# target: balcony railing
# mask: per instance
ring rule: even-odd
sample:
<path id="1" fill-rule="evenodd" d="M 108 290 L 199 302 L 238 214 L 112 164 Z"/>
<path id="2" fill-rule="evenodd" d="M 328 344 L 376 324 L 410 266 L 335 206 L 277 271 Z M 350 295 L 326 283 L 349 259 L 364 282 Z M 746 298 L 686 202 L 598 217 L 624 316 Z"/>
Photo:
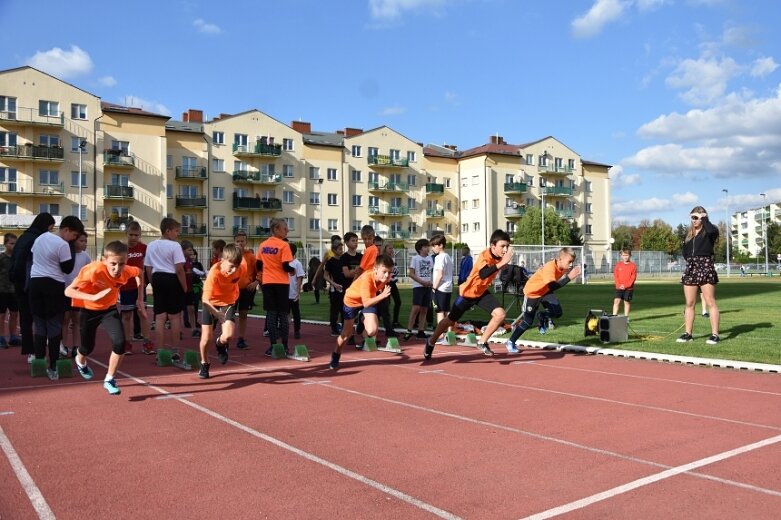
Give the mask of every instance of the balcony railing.
<path id="1" fill-rule="evenodd" d="M 271 236 L 271 228 L 262 226 L 233 226 L 233 235 L 235 236 L 239 231 L 243 231 L 245 233 L 250 237 L 267 237 Z"/>
<path id="2" fill-rule="evenodd" d="M 369 165 L 373 166 L 395 168 L 404 168 L 409 166 L 409 162 L 408 159 L 394 158 L 388 155 L 371 155 L 366 158 Z"/>
<path id="3" fill-rule="evenodd" d="M 233 143 L 233 154 L 239 156 L 265 156 L 276 157 L 281 156 L 282 150 L 282 146 L 278 144 L 267 144 L 257 140 L 254 144 L 244 145 Z"/>
<path id="4" fill-rule="evenodd" d="M 409 208 L 406 206 L 369 206 L 369 214 L 377 216 L 404 216 L 409 214 Z"/>
<path id="5" fill-rule="evenodd" d="M 38 109 L 20 107 L 13 111 L 0 111 L 0 122 L 4 125 L 14 124 L 27 125 L 35 125 L 64 127 L 64 112 L 57 112 L 54 114 L 41 114 Z"/>
<path id="6" fill-rule="evenodd" d="M 382 185 L 378 182 L 369 182 L 368 185 L 369 191 L 376 192 L 407 192 L 409 189 L 409 184 L 405 183 L 388 182 Z"/>
<path id="7" fill-rule="evenodd" d="M 194 224 L 196 225 L 192 225 L 185 227 L 183 225 L 180 229 L 180 236 L 203 236 L 207 234 L 206 225 L 200 225 Z"/>
<path id="8" fill-rule="evenodd" d="M 504 194 L 522 194 L 528 192 L 528 186 L 526 183 L 515 182 L 511 183 L 504 183 Z"/>
<path id="9" fill-rule="evenodd" d="M 548 186 L 544 188 L 544 192 L 546 196 L 572 196 L 573 192 L 573 188 L 569 187 L 552 186 Z"/>
<path id="10" fill-rule="evenodd" d="M 574 211 L 572 210 L 555 210 L 556 215 L 564 219 L 570 219 L 574 218 Z"/>
<path id="11" fill-rule="evenodd" d="M 524 216 L 526 212 L 526 207 L 518 206 L 520 207 L 504 207 L 504 216 L 507 218 L 520 218 Z"/>
<path id="12" fill-rule="evenodd" d="M 276 185 L 282 183 L 282 178 L 280 174 L 263 174 L 260 172 L 252 172 L 241 170 L 237 170 L 233 172 L 233 181 L 237 183 L 247 183 L 271 185 Z"/>
<path id="13" fill-rule="evenodd" d="M 207 201 L 205 196 L 199 197 L 188 197 L 176 196 L 175 204 L 177 208 L 178 207 L 203 208 L 207 207 Z"/>
<path id="14" fill-rule="evenodd" d="M 0 192 L 6 197 L 17 195 L 22 196 L 51 196 L 58 197 L 64 195 L 64 183 L 43 185 L 37 184 L 30 178 L 17 180 L 13 182 L 0 182 Z"/>
<path id="15" fill-rule="evenodd" d="M 574 173 L 574 168 L 567 166 L 556 166 L 552 164 L 548 164 L 544 165 L 538 165 L 538 171 L 542 173 L 547 173 L 568 175 Z"/>
<path id="16" fill-rule="evenodd" d="M 117 214 L 113 214 L 106 220 L 105 225 L 107 230 L 117 230 L 124 231 L 127 225 L 134 220 L 132 216 L 119 217 Z"/>
<path id="17" fill-rule="evenodd" d="M 111 199 L 134 199 L 134 191 L 133 187 L 121 185 L 104 185 L 104 198 Z"/>
<path id="18" fill-rule="evenodd" d="M 52 146 L 28 144 L 5 146 L 0 146 L 0 157 L 7 158 L 15 158 L 27 160 L 62 161 L 64 158 L 64 149 L 60 146 Z"/>
<path id="19" fill-rule="evenodd" d="M 207 177 L 207 168 L 202 166 L 200 167 L 191 167 L 177 166 L 175 169 L 175 179 L 190 179 L 205 180 Z"/>
<path id="20" fill-rule="evenodd" d="M 444 209 L 428 208 L 426 211 L 426 216 L 430 218 L 440 218 L 444 217 Z"/>
<path id="21" fill-rule="evenodd" d="M 440 194 L 444 193 L 444 184 L 434 183 L 426 183 L 425 187 L 426 191 L 426 194 Z"/>
<path id="22" fill-rule="evenodd" d="M 108 166 L 120 168 L 135 168 L 135 156 L 121 150 L 116 150 L 110 149 L 104 151 L 103 158 L 104 166 Z"/>
<path id="23" fill-rule="evenodd" d="M 282 210 L 282 203 L 280 199 L 274 198 L 246 197 L 240 197 L 234 194 L 233 199 L 233 210 L 244 210 L 266 212 L 274 212 Z"/>
<path id="24" fill-rule="evenodd" d="M 388 231 L 383 230 L 378 232 L 378 236 L 385 239 L 408 239 L 410 236 L 410 232 L 401 230 L 386 230 Z"/>

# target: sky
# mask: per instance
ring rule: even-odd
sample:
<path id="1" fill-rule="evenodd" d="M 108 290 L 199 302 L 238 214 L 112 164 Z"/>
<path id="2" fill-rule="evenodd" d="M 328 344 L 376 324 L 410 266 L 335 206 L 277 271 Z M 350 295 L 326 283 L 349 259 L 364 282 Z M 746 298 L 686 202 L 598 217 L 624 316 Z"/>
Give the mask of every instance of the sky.
<path id="1" fill-rule="evenodd" d="M 69 82 L 110 102 L 140 107 L 179 119 L 186 109 L 203 109 L 208 117 L 257 109 L 282 122 L 307 121 L 318 131 L 334 131 L 349 127 L 368 129 L 386 125 L 419 143 L 455 144 L 461 150 L 485 144 L 493 134 L 519 145 L 552 135 L 585 159 L 611 165 L 612 222 L 630 224 L 661 219 L 674 227 L 687 222 L 690 208 L 701 204 L 719 221 L 727 215 L 781 200 L 781 37 L 777 28 L 781 19 L 781 3 L 776 0 L 267 0 L 242 0 L 219 2 L 139 0 L 122 3 L 88 0 L 79 2 L 0 0 L 0 70 L 30 65 Z"/>

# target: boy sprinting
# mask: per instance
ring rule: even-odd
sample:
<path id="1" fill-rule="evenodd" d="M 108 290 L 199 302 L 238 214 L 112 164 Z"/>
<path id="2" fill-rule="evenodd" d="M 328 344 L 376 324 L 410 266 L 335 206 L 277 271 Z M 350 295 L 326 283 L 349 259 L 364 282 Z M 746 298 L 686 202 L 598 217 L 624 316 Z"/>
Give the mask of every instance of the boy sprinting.
<path id="1" fill-rule="evenodd" d="M 622 249 L 620 255 L 620 260 L 616 265 L 614 271 L 615 295 L 613 305 L 613 315 L 617 315 L 619 310 L 620 303 L 623 301 L 624 307 L 624 315 L 628 316 L 630 312 L 632 298 L 633 298 L 634 285 L 637 277 L 637 267 L 635 263 L 631 261 L 631 251 L 628 249 Z"/>
<path id="2" fill-rule="evenodd" d="M 563 311 L 559 301 L 553 293 L 578 277 L 581 272 L 580 266 L 572 267 L 577 255 L 573 249 L 565 247 L 560 250 L 556 258 L 546 263 L 531 276 L 524 286 L 523 314 L 519 322 L 514 322 L 512 335 L 505 345 L 509 353 L 520 353 L 515 343 L 524 332 L 533 326 L 535 315 L 539 320 L 539 334 L 545 334 L 547 330 L 553 328 L 552 318 L 557 318 L 563 315 Z M 537 309 L 541 304 L 544 310 L 537 313 Z"/>
<path id="3" fill-rule="evenodd" d="M 11 345 L 17 345 L 21 343 L 16 333 L 18 328 L 19 310 L 14 287 L 9 275 L 12 254 L 17 238 L 16 234 L 10 233 L 5 233 L 3 241 L 4 249 L 0 256 L 0 348 L 4 349 Z M 9 339 L 6 340 L 5 328 L 6 320 L 6 312 L 8 315 L 8 331 Z"/>
<path id="4" fill-rule="evenodd" d="M 258 283 L 257 279 L 256 259 L 255 255 L 251 250 L 247 250 L 247 233 L 240 229 L 234 236 L 234 244 L 240 248 L 241 254 L 246 267 L 239 281 L 238 314 L 238 335 L 237 348 L 241 349 L 245 349 L 249 347 L 245 339 L 248 316 L 249 311 L 254 307 Z"/>
<path id="5" fill-rule="evenodd" d="M 510 237 L 508 233 L 498 228 L 491 235 L 489 247 L 480 254 L 467 278 L 459 287 L 459 296 L 453 304 L 453 308 L 447 316 L 437 324 L 435 331 L 426 342 L 424 353 L 424 360 L 431 359 L 435 344 L 441 334 L 449 328 L 471 308 L 476 305 L 490 314 L 491 318 L 488 324 L 483 330 L 478 346 L 487 357 L 494 355 L 487 342 L 491 336 L 504 321 L 506 313 L 494 295 L 488 290 L 501 269 L 511 261 L 514 255 L 510 247 Z"/>
<path id="6" fill-rule="evenodd" d="M 98 326 L 102 325 L 107 332 L 111 342 L 112 349 L 104 382 L 104 388 L 112 395 L 120 394 L 122 390 L 116 385 L 115 376 L 124 354 L 125 344 L 124 328 L 117 306 L 120 288 L 132 278 L 136 278 L 137 288 L 137 306 L 139 314 L 145 317 L 146 309 L 143 303 L 143 293 L 142 272 L 140 268 L 127 265 L 128 246 L 119 241 L 111 241 L 104 247 L 102 259 L 91 263 L 81 269 L 78 275 L 65 290 L 65 296 L 72 298 L 74 306 L 81 307 L 80 318 L 81 344 L 78 348 L 75 359 L 78 372 L 86 380 L 93 378 L 93 371 L 86 363 L 95 346 L 96 333 Z"/>
<path id="7" fill-rule="evenodd" d="M 220 363 L 225 364 L 228 360 L 228 346 L 234 334 L 235 326 L 236 303 L 239 297 L 239 279 L 247 272 L 242 256 L 242 249 L 234 244 L 227 244 L 222 250 L 222 258 L 211 267 L 204 285 L 202 298 L 203 308 L 201 322 L 200 354 L 201 362 L 199 377 L 203 379 L 209 378 L 209 372 L 210 364 L 208 359 L 207 350 L 213 336 L 214 324 L 221 323 L 221 332 L 215 343 Z"/>
<path id="8" fill-rule="evenodd" d="M 390 287 L 386 285 L 390 277 L 390 273 L 393 268 L 393 260 L 384 254 L 376 258 L 374 269 L 365 272 L 354 281 L 345 293 L 343 310 L 344 318 L 344 324 L 331 357 L 330 369 L 338 369 L 342 349 L 348 338 L 352 338 L 355 319 L 362 310 L 364 318 L 364 337 L 376 337 L 378 327 L 377 304 L 390 296 Z"/>
<path id="9" fill-rule="evenodd" d="M 410 339 L 413 335 L 412 330 L 417 322 L 418 330 L 416 337 L 420 339 L 426 339 L 425 328 L 427 313 L 432 301 L 432 289 L 433 261 L 429 256 L 430 242 L 426 239 L 419 239 L 415 244 L 415 249 L 418 254 L 411 259 L 408 274 L 413 281 L 412 286 L 412 306 L 409 317 L 407 330 L 403 337 L 405 341 Z"/>

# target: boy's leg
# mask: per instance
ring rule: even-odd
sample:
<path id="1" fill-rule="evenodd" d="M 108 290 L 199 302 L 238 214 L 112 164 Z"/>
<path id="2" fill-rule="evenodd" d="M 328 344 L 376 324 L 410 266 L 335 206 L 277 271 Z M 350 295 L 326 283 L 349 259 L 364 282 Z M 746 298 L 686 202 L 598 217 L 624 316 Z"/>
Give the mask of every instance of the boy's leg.
<path id="1" fill-rule="evenodd" d="M 369 312 L 364 311 L 363 315 L 364 323 L 364 338 L 369 337 L 375 337 L 377 334 L 379 326 L 379 320 L 377 314 Z"/>
<path id="2" fill-rule="evenodd" d="M 248 315 L 248 309 L 241 309 L 241 307 L 239 311 L 238 324 L 238 348 L 246 348 L 246 344 L 245 340 L 247 323 Z"/>
<path id="3" fill-rule="evenodd" d="M 421 312 L 421 306 L 413 304 L 411 308 L 410 314 L 408 322 L 407 331 L 404 335 L 404 340 L 409 340 L 412 336 L 412 331 L 415 326 L 420 320 L 419 315 Z M 425 313 L 424 316 L 425 319 Z"/>
<path id="4" fill-rule="evenodd" d="M 525 331 L 532 327 L 533 325 L 537 310 L 539 306 L 539 299 L 524 298 L 524 300 L 522 304 L 524 311 L 521 319 L 513 330 L 508 342 L 514 345 L 515 343 Z"/>
<path id="5" fill-rule="evenodd" d="M 100 323 L 106 331 L 110 339 L 112 346 L 112 351 L 109 360 L 107 372 L 104 381 L 104 387 L 111 395 L 117 395 L 121 392 L 115 381 L 115 375 L 124 356 L 124 352 L 126 341 L 123 325 L 119 314 L 115 308 L 102 314 L 100 319 Z"/>
<path id="6" fill-rule="evenodd" d="M 17 336 L 19 322 L 19 312 L 11 310 L 9 312 L 8 327 L 9 337 L 14 340 Z"/>
<path id="7" fill-rule="evenodd" d="M 343 325 L 342 331 L 337 338 L 336 344 L 335 353 L 341 353 L 342 347 L 346 343 L 348 338 L 352 337 L 355 318 L 346 318 Z"/>
<path id="8" fill-rule="evenodd" d="M 208 349 L 213 337 L 213 328 L 210 320 L 208 325 L 204 322 L 208 321 L 203 319 L 204 323 L 202 324 L 201 335 L 199 346 L 200 358 L 201 364 L 209 364 Z"/>
<path id="9" fill-rule="evenodd" d="M 230 343 L 235 335 L 236 327 L 234 322 L 229 320 L 225 320 L 222 324 L 221 328 L 220 343 L 226 345 Z"/>
<path id="10" fill-rule="evenodd" d="M 617 315 L 619 310 L 620 304 L 622 302 L 622 298 L 614 298 L 612 315 Z M 626 302 L 624 299 L 624 305 L 625 313 L 626 315 Z"/>
<path id="11" fill-rule="evenodd" d="M 93 351 L 95 344 L 96 332 L 101 320 L 99 316 L 95 316 L 95 311 L 85 311 L 80 313 L 78 325 L 82 340 L 77 349 L 75 359 L 78 373 L 86 379 L 91 379 L 93 375 L 92 369 L 87 366 L 88 357 Z"/>
<path id="12" fill-rule="evenodd" d="M 294 330 L 294 336 L 296 339 L 300 338 L 301 323 L 300 300 L 289 300 L 289 305 L 291 312 L 293 320 Z"/>
<path id="13" fill-rule="evenodd" d="M 631 304 L 629 300 L 625 300 L 623 301 L 624 307 L 624 315 L 627 316 L 628 316 L 630 312 Z"/>
<path id="14" fill-rule="evenodd" d="M 176 347 L 179 343 L 182 331 L 182 318 L 183 312 L 181 311 L 174 314 L 167 314 L 169 320 L 171 325 L 170 331 L 172 336 L 172 346 Z"/>

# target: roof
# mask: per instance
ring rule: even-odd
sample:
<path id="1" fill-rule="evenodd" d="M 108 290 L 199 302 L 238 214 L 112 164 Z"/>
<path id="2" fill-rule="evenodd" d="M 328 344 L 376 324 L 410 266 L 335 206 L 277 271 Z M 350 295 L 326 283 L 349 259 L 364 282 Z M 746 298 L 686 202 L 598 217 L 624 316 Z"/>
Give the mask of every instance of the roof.
<path id="1" fill-rule="evenodd" d="M 520 148 L 518 145 L 506 144 L 496 144 L 490 143 L 462 151 L 457 154 L 458 158 L 465 158 L 479 155 L 490 154 L 520 156 Z"/>
<path id="2" fill-rule="evenodd" d="M 344 146 L 343 142 L 344 138 L 342 134 L 330 132 L 321 132 L 315 131 L 313 132 L 301 134 L 305 144 L 314 145 L 336 147 L 342 148 Z"/>
<path id="3" fill-rule="evenodd" d="M 187 122 L 176 120 L 169 120 L 165 126 L 166 130 L 194 133 L 203 134 L 203 123 L 193 122 Z"/>
<path id="4" fill-rule="evenodd" d="M 30 66 L 23 66 L 19 67 L 10 69 L 0 70 L 0 74 L 11 73 L 18 71 L 29 69 L 52 78 L 60 82 L 92 96 L 100 100 L 100 97 L 92 93 L 72 84 L 45 72 Z"/>
<path id="5" fill-rule="evenodd" d="M 613 165 L 587 160 L 583 159 L 581 159 L 581 163 L 584 165 L 599 166 L 609 168 L 611 168 Z"/>
<path id="6" fill-rule="evenodd" d="M 138 116 L 159 118 L 169 120 L 170 116 L 158 114 L 142 110 L 141 108 L 129 107 L 101 101 L 101 110 L 105 113 L 119 113 Z"/>

